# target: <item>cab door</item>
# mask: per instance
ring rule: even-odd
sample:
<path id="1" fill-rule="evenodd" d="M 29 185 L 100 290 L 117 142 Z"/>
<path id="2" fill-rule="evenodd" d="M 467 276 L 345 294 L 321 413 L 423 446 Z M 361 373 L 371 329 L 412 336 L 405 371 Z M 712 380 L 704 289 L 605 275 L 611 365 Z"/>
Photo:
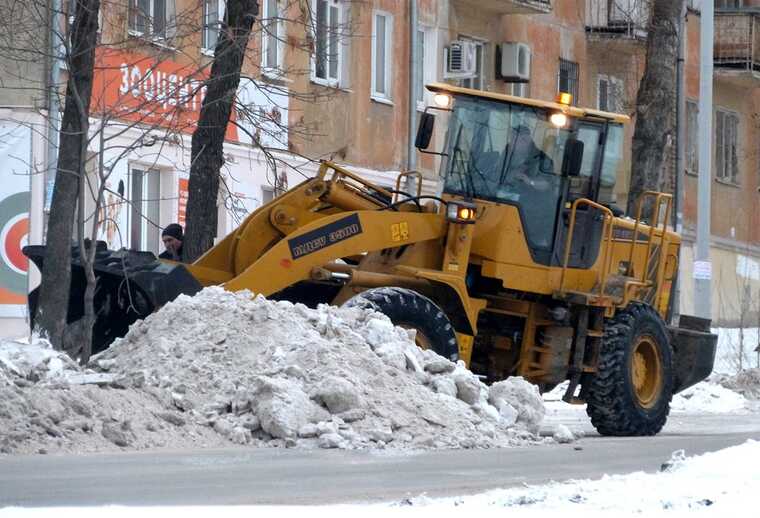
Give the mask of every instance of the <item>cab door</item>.
<path id="1" fill-rule="evenodd" d="M 584 143 L 584 150 L 580 176 L 566 178 L 563 208 L 554 248 L 553 264 L 558 267 L 563 264 L 571 214 L 571 208 L 574 201 L 580 198 L 587 198 L 596 202 L 599 189 L 601 168 L 606 130 L 605 124 L 584 121 L 577 124 L 575 137 Z M 588 269 L 596 262 L 599 252 L 604 222 L 604 213 L 598 209 L 586 205 L 579 207 L 576 213 L 575 228 L 571 245 L 568 267 Z"/>

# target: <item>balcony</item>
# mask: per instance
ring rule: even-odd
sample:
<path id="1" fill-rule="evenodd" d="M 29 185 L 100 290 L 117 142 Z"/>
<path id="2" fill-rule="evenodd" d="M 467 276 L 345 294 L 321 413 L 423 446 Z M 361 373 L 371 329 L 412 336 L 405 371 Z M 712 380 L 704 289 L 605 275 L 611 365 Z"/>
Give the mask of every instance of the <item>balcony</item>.
<path id="1" fill-rule="evenodd" d="M 586 30 L 591 40 L 598 40 L 621 39 L 642 41 L 646 40 L 649 15 L 649 0 L 586 0 Z"/>
<path id="2" fill-rule="evenodd" d="M 756 86 L 760 80 L 760 9 L 731 10 L 723 9 L 715 11 L 714 64 L 714 72 L 719 77 L 739 86 Z"/>
<path id="3" fill-rule="evenodd" d="M 488 11 L 502 15 L 513 14 L 542 14 L 552 12 L 552 0 L 459 0 L 459 3 L 481 10 Z"/>

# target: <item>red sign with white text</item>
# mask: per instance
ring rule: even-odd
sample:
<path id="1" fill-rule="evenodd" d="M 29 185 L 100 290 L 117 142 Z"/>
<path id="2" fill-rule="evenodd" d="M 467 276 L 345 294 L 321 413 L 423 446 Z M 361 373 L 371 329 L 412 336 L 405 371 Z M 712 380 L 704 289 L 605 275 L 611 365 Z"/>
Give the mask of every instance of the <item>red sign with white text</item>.
<path id="1" fill-rule="evenodd" d="M 188 198 L 188 186 L 189 180 L 186 178 L 179 178 L 178 183 L 178 216 L 177 221 L 184 229 L 186 220 L 186 210 Z"/>
<path id="2" fill-rule="evenodd" d="M 91 113 L 95 116 L 107 117 L 191 134 L 196 128 L 206 90 L 204 82 L 208 75 L 205 69 L 201 69 L 196 65 L 183 65 L 170 61 L 158 61 L 149 56 L 99 46 L 96 51 L 96 64 L 94 74 Z M 233 109 L 231 121 L 227 128 L 226 140 L 238 141 Z"/>

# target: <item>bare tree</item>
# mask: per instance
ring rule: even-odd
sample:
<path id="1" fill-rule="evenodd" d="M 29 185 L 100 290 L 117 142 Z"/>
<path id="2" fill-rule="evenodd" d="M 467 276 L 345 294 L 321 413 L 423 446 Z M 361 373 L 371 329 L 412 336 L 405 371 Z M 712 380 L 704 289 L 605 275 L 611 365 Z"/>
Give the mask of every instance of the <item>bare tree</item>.
<path id="1" fill-rule="evenodd" d="M 259 8 L 257 0 L 228 0 L 227 5 L 226 24 L 221 31 L 215 50 L 214 59 L 198 124 L 192 139 L 192 162 L 188 187 L 187 228 L 185 236 L 183 254 L 186 261 L 194 261 L 212 246 L 217 232 L 217 203 L 219 187 L 219 173 L 224 163 L 223 148 L 225 136 L 238 89 L 242 67 L 251 31 Z"/>
<path id="2" fill-rule="evenodd" d="M 679 19 L 683 10 L 685 0 L 652 0 L 652 7 L 649 21 L 645 71 L 639 87 L 636 104 L 636 124 L 633 138 L 631 176 L 627 207 L 628 213 L 634 216 L 638 201 L 643 192 L 650 190 L 660 190 L 664 179 L 662 174 L 667 144 L 674 132 L 674 112 L 676 100 L 676 64 L 678 55 Z"/>
<path id="3" fill-rule="evenodd" d="M 100 0 L 77 0 L 75 14 L 70 36 L 70 69 L 67 83 L 63 117 L 61 127 L 56 180 L 51 204 L 46 256 L 42 272 L 41 288 L 35 321 L 41 334 L 47 337 L 55 347 L 61 348 L 63 344 L 67 313 L 69 288 L 71 280 L 71 245 L 77 201 L 83 188 L 84 164 L 88 140 L 89 120 Z M 88 288 L 87 297 L 92 298 L 94 288 Z"/>
<path id="4" fill-rule="evenodd" d="M 199 22 L 203 8 L 202 0 L 162 21 L 154 21 L 131 0 L 78 0 L 64 3 L 53 26 L 62 48 L 52 54 L 39 34 L 50 16 L 48 0 L 4 0 L 0 7 L 0 61 L 26 62 L 46 69 L 52 60 L 61 60 L 68 81 L 64 109 L 54 200 L 48 229 L 43 278 L 35 323 L 45 331 L 54 345 L 87 362 L 96 315 L 95 240 L 121 233 L 111 209 L 129 206 L 134 216 L 158 229 L 158 222 L 142 211 L 139 199 L 131 198 L 109 183 L 114 170 L 137 152 L 145 162 L 150 155 L 158 162 L 166 146 L 190 147 L 186 136 L 199 126 L 208 130 L 204 138 L 215 139 L 206 156 L 192 139 L 191 167 L 197 162 L 213 163 L 212 181 L 216 184 L 211 212 L 215 222 L 218 185 L 230 179 L 222 152 L 228 121 L 263 154 L 272 173 L 268 180 L 279 193 L 287 183 L 280 169 L 292 166 L 293 152 L 286 154 L 288 143 L 283 134 L 311 139 L 316 133 L 302 123 L 291 124 L 273 105 L 291 99 L 314 103 L 331 98 L 330 91 L 297 92 L 281 83 L 245 77 L 247 91 L 254 90 L 270 109 L 263 110 L 261 102 L 236 96 L 243 58 L 257 63 L 261 60 L 244 43 L 268 28 L 252 22 L 256 1 L 240 2 L 238 12 L 230 2 L 227 20 L 247 35 L 225 28 L 213 58 L 192 58 L 193 52 L 185 51 L 205 28 Z M 86 283 L 81 320 L 67 322 L 72 259 L 82 267 Z M 35 84 L 24 66 L 16 72 L 16 82 L 44 97 L 46 86 Z M 301 25 L 307 34 L 310 17 L 298 9 L 293 9 L 295 16 L 287 22 Z M 307 54 L 313 51 L 308 40 L 288 39 L 288 45 Z M 159 40 L 152 34 L 132 34 L 133 25 L 145 32 L 155 30 L 159 22 L 166 24 Z M 168 73 L 160 68 L 166 63 L 173 63 L 180 54 L 181 68 Z M 284 67 L 281 74 L 293 77 L 310 71 Z M 226 185 L 222 192 L 231 207 L 236 201 Z M 198 124 L 192 112 L 199 108 L 207 123 Z M 100 3 L 102 30 L 98 32 L 98 7 Z M 77 256 L 71 258 L 71 244 L 76 244 Z M 191 219 L 196 209 L 189 207 L 186 214 Z M 70 9 L 71 2 L 78 7 L 75 17 Z M 300 0 L 293 0 L 293 5 L 300 8 Z M 206 81 L 210 70 L 215 79 Z M 123 34 L 128 24 L 131 32 Z M 47 309 L 54 304 L 55 313 Z"/>

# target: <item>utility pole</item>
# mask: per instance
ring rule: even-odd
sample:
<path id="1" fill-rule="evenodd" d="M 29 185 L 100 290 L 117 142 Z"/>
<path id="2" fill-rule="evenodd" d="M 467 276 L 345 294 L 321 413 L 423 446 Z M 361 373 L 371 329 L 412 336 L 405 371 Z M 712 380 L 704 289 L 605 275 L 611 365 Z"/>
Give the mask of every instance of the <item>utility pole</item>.
<path id="1" fill-rule="evenodd" d="M 712 1 L 701 2 L 700 67 L 700 92 L 698 121 L 699 163 L 696 251 L 693 273 L 695 284 L 695 310 L 696 316 L 707 319 L 711 318 L 711 285 L 712 271 L 710 259 L 711 211 L 712 155 L 713 56 L 714 34 L 714 6 Z"/>
<path id="2" fill-rule="evenodd" d="M 58 139 L 60 120 L 59 90 L 61 53 L 63 48 L 63 43 L 61 39 L 61 33 L 63 29 L 61 21 L 62 5 L 62 0 L 54 0 L 50 3 L 52 12 L 49 17 L 49 46 L 48 50 L 50 67 L 49 72 L 47 93 L 48 97 L 47 108 L 48 113 L 46 165 L 44 197 L 44 208 L 47 212 L 50 208 L 57 167 Z"/>
<path id="3" fill-rule="evenodd" d="M 417 165 L 417 157 L 415 143 L 417 120 L 417 86 L 419 78 L 419 63 L 421 58 L 418 51 L 418 8 L 416 0 L 410 0 L 409 49 L 409 98 L 408 131 L 407 170 L 412 171 L 416 169 Z M 407 177 L 406 184 L 403 188 L 411 195 L 416 192 L 415 187 L 415 182 L 413 177 Z"/>
<path id="4" fill-rule="evenodd" d="M 687 37 L 686 26 L 687 6 L 684 2 L 679 22 L 678 31 L 679 38 L 678 43 L 678 53 L 676 71 L 676 160 L 674 206 L 674 229 L 681 235 L 683 228 L 683 213 L 686 127 L 685 77 L 684 70 L 686 41 Z M 671 304 L 671 315 L 673 323 L 677 325 L 680 314 L 680 278 L 675 276 Z"/>

